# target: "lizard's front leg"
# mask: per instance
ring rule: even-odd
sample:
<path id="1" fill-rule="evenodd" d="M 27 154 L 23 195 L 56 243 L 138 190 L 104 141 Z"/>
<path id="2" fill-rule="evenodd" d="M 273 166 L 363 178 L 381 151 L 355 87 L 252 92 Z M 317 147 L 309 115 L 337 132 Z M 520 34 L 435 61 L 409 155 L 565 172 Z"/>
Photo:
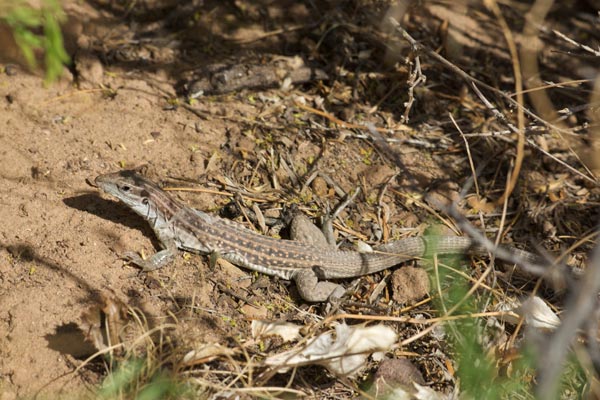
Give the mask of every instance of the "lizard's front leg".
<path id="1" fill-rule="evenodd" d="M 123 254 L 122 258 L 142 268 L 142 270 L 147 272 L 159 269 L 173 261 L 177 253 L 177 246 L 174 240 L 170 240 L 162 243 L 163 250 L 157 252 L 147 259 L 142 259 L 136 252 L 127 252 Z"/>

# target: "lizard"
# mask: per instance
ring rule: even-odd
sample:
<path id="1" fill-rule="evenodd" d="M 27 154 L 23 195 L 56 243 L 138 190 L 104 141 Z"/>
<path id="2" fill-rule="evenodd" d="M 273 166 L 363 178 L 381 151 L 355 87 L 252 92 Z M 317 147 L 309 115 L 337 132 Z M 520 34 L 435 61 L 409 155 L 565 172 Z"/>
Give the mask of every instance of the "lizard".
<path id="1" fill-rule="evenodd" d="M 476 244 L 468 237 L 435 235 L 405 238 L 374 247 L 372 251 L 363 252 L 325 248 L 319 245 L 299 241 L 278 239 L 257 233 L 234 221 L 216 216 L 187 206 L 163 190 L 155 183 L 133 170 L 122 171 L 100 175 L 94 179 L 96 186 L 121 201 L 149 223 L 160 243 L 161 250 L 144 260 L 136 253 L 130 252 L 124 253 L 124 258 L 146 271 L 157 270 L 173 261 L 178 249 L 195 253 L 220 257 L 235 265 L 268 275 L 294 281 L 301 297 L 308 302 L 322 302 L 335 297 L 340 297 L 346 290 L 340 285 L 329 280 L 357 277 L 378 272 L 412 259 L 430 257 L 434 254 L 462 254 L 485 255 L 489 254 L 485 248 Z M 498 257 L 512 259 L 516 257 L 534 263 L 544 262 L 539 256 L 519 249 L 511 248 L 507 251 L 499 252 Z"/>

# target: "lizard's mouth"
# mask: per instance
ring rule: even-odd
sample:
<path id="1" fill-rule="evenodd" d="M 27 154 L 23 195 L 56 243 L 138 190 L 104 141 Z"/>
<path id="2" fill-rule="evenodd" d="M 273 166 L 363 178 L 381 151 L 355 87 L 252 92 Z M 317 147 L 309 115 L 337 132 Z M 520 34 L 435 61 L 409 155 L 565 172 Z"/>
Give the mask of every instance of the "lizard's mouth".
<path id="1" fill-rule="evenodd" d="M 95 188 L 99 188 L 98 184 L 95 181 L 95 179 L 88 177 L 85 180 L 85 181 L 88 185 L 93 187 Z"/>

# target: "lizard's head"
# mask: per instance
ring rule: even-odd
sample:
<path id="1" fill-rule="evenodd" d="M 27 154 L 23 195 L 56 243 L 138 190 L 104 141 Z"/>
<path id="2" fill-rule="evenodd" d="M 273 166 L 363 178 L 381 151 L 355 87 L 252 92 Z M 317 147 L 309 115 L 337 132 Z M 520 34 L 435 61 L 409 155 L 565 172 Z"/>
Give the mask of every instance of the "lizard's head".
<path id="1" fill-rule="evenodd" d="M 152 205 L 159 201 L 162 197 L 166 197 L 160 188 L 155 184 L 142 176 L 135 171 L 131 170 L 126 170 L 118 172 L 100 175 L 95 179 L 96 185 L 105 192 L 119 199 L 140 215 L 147 217 L 152 213 Z"/>

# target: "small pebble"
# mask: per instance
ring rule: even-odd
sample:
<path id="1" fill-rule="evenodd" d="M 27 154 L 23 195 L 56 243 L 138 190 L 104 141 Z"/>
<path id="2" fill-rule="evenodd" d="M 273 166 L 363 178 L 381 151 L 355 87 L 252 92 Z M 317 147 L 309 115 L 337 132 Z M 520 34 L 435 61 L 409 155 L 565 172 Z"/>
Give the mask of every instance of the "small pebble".
<path id="1" fill-rule="evenodd" d="M 374 375 L 374 383 L 373 387 L 376 397 L 382 396 L 399 387 L 403 387 L 408 391 L 414 390 L 413 382 L 424 386 L 425 381 L 420 371 L 412 362 L 405 358 L 387 359 L 381 362 L 377 370 Z"/>
<path id="2" fill-rule="evenodd" d="M 318 176 L 312 181 L 311 186 L 315 194 L 319 197 L 326 197 L 328 193 L 328 187 L 326 181 L 322 177 Z"/>
<path id="3" fill-rule="evenodd" d="M 7 76 L 15 76 L 17 73 L 17 69 L 15 65 L 11 64 L 7 64 L 4 68 L 4 71 Z"/>
<path id="4" fill-rule="evenodd" d="M 392 276 L 392 281 L 393 299 L 400 304 L 410 304 L 426 296 L 430 290 L 430 282 L 426 271 L 420 268 L 410 267 L 406 266 L 395 271 Z"/>

